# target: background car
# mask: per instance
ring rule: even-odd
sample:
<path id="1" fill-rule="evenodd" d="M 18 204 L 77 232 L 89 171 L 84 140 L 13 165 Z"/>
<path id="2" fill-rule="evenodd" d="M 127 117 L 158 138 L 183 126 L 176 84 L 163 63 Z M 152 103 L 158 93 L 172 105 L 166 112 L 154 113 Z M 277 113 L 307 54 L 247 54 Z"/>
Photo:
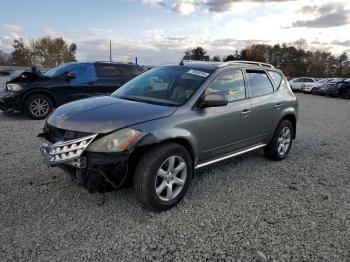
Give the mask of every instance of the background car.
<path id="1" fill-rule="evenodd" d="M 341 78 L 333 78 L 328 81 L 322 83 L 313 87 L 311 91 L 312 94 L 317 95 L 325 95 L 325 91 L 328 86 L 332 86 L 335 83 L 342 80 Z"/>
<path id="2" fill-rule="evenodd" d="M 66 103 L 83 98 L 100 95 L 108 95 L 130 80 L 144 71 L 143 67 L 133 64 L 111 62 L 88 62 L 80 63 L 74 62 L 61 65 L 44 73 L 34 70 L 21 71 L 13 73 L 8 79 L 4 86 L 4 90 L 0 94 L 0 110 L 5 111 L 21 111 L 25 113 L 33 119 L 44 119 L 51 113 L 54 108 Z"/>
<path id="3" fill-rule="evenodd" d="M 326 87 L 324 91 L 326 96 L 335 97 L 342 97 L 347 98 L 349 97 L 349 93 L 350 79 L 339 79 L 338 81 L 332 82 Z"/>
<path id="4" fill-rule="evenodd" d="M 324 93 L 320 95 L 327 95 L 328 92 L 328 96 L 330 96 L 329 93 L 331 93 L 336 89 L 336 85 L 343 82 L 346 79 L 342 78 L 335 78 L 331 81 L 327 82 L 324 88 L 319 91 L 323 92 Z"/>
<path id="5" fill-rule="evenodd" d="M 302 85 L 301 90 L 304 93 L 312 93 L 313 88 L 325 85 L 325 83 L 326 83 L 332 80 L 333 79 L 326 78 L 325 79 L 321 79 L 316 81 L 317 82 L 307 83 Z"/>
<path id="6" fill-rule="evenodd" d="M 302 86 L 305 84 L 309 83 L 313 83 L 317 81 L 315 78 L 304 77 L 301 77 L 297 78 L 293 78 L 293 79 L 289 81 L 289 83 L 293 91 L 301 91 Z"/>

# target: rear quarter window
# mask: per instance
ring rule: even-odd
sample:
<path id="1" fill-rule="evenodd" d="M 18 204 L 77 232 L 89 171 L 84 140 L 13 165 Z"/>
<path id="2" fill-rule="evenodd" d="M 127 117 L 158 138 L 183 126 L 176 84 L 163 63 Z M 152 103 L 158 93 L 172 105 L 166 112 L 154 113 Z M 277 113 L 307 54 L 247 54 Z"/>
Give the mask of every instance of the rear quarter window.
<path id="1" fill-rule="evenodd" d="M 277 89 L 278 89 L 282 81 L 282 75 L 280 73 L 273 71 L 267 71 L 274 84 L 276 88 Z"/>
<path id="2" fill-rule="evenodd" d="M 136 66 L 128 65 L 116 65 L 100 64 L 96 64 L 96 73 L 98 78 L 112 78 L 127 77 L 132 78 L 142 73 L 143 71 L 142 69 Z"/>

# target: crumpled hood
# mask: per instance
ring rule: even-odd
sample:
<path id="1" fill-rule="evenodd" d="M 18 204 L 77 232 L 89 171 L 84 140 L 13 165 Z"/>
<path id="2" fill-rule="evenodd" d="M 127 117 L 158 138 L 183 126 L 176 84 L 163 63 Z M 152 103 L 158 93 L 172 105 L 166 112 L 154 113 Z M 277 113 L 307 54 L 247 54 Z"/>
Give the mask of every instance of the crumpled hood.
<path id="1" fill-rule="evenodd" d="M 176 111 L 176 107 L 169 107 L 131 101 L 107 96 L 99 96 L 80 100 L 66 104 L 57 108 L 49 118 L 47 122 L 51 125 L 61 129 L 91 133 L 106 133 L 135 124 L 169 116 Z"/>
<path id="2" fill-rule="evenodd" d="M 19 70 L 9 75 L 6 82 L 8 83 L 13 82 L 20 82 L 18 83 L 27 82 L 38 82 L 38 81 L 50 79 L 50 78 L 38 72 L 34 72 L 30 70 Z"/>

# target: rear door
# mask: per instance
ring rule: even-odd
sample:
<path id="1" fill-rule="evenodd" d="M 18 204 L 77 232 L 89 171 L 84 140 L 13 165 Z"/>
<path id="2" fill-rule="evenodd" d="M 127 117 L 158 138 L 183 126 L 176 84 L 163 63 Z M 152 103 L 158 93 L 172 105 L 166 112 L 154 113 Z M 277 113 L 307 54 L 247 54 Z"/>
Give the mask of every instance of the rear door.
<path id="1" fill-rule="evenodd" d="M 251 128 L 253 143 L 259 143 L 267 140 L 274 131 L 276 119 L 278 118 L 282 105 L 279 97 L 274 91 L 274 82 L 279 83 L 282 78 L 280 80 L 277 75 L 275 80 L 269 77 L 266 71 L 262 70 L 246 70 L 246 78 L 249 89 L 249 96 L 251 101 L 252 111 L 251 119 L 252 121 L 252 130 Z M 275 90 L 279 87 L 276 85 Z"/>
<path id="2" fill-rule="evenodd" d="M 197 110 L 196 114 L 198 120 L 196 134 L 198 141 L 200 156 L 199 162 L 201 162 L 227 154 L 250 145 L 249 141 L 251 125 L 251 107 L 249 99 L 247 99 L 244 79 L 242 70 L 226 70 L 218 75 L 211 83 L 205 91 L 207 93 L 223 93 L 228 101 L 228 106 L 216 107 L 211 107 Z"/>

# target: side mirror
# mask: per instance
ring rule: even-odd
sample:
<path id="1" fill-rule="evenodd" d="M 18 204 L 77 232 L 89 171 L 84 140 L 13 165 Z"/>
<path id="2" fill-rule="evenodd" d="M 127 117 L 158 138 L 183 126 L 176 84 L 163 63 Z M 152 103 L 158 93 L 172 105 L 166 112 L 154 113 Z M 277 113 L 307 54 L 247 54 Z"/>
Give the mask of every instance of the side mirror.
<path id="1" fill-rule="evenodd" d="M 67 72 L 65 76 L 66 81 L 67 80 L 71 80 L 76 78 L 74 77 L 76 77 L 74 73 L 68 72 Z"/>
<path id="2" fill-rule="evenodd" d="M 206 94 L 202 101 L 199 103 L 199 107 L 201 108 L 212 107 L 216 107 L 225 106 L 229 103 L 223 94 L 215 93 L 209 93 L 207 94 Z"/>

